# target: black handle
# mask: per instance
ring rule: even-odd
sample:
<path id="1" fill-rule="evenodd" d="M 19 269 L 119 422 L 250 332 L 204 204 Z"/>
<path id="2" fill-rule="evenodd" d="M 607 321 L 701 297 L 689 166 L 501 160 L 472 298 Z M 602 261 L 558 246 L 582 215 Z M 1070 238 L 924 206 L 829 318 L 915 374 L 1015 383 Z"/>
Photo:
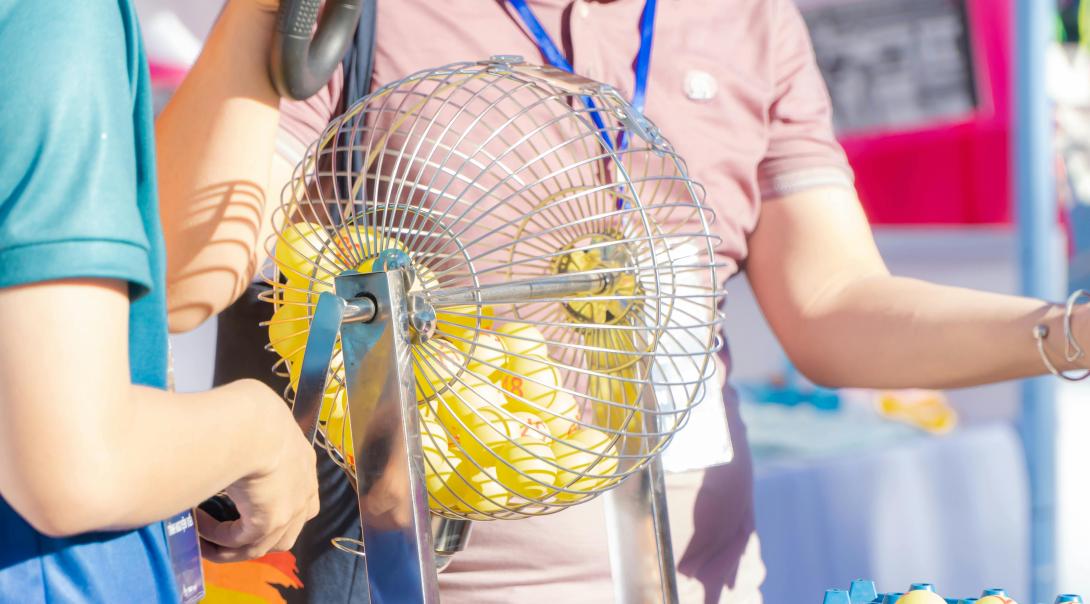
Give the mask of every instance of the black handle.
<path id="1" fill-rule="evenodd" d="M 240 515 L 237 508 L 232 500 L 224 493 L 220 493 L 207 500 L 200 504 L 199 508 L 214 519 L 220 522 L 232 521 L 240 519 Z"/>
<path id="2" fill-rule="evenodd" d="M 273 43 L 270 70 L 273 83 L 280 94 L 298 100 L 309 98 L 327 83 L 341 62 L 358 25 L 363 0 L 327 0 L 320 22 L 318 18 L 321 0 L 281 0 L 277 25 Z M 317 31 L 311 36 L 318 21 Z"/>

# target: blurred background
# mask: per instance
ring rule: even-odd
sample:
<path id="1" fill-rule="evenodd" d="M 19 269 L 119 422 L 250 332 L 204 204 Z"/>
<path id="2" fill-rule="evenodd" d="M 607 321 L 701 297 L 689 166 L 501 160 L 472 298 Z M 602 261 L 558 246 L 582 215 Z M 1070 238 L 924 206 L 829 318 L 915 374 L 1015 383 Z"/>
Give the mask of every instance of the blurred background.
<path id="1" fill-rule="evenodd" d="M 982 587 L 1003 586 L 1021 601 L 1030 601 L 1033 588 L 1090 594 L 1090 515 L 1083 513 L 1083 501 L 1090 501 L 1090 479 L 1083 467 L 1090 448 L 1090 385 L 1053 383 L 1045 388 L 1011 384 L 947 392 L 825 391 L 796 376 L 760 314 L 743 275 L 730 282 L 727 334 L 731 342 L 745 342 L 745 354 L 736 356 L 734 383 L 744 397 L 744 412 L 756 460 L 758 526 L 769 576 L 764 591 L 769 603 L 791 602 L 860 577 L 874 578 L 885 591 L 903 590 L 911 581 L 930 581 L 947 594 L 977 595 Z M 1016 87 L 1018 0 L 796 0 L 810 27 L 814 46 L 834 103 L 837 130 L 856 172 L 858 189 L 886 259 L 895 273 L 1008 294 L 1026 290 L 1020 270 L 1029 257 L 1057 272 L 1066 290 L 1090 286 L 1090 56 L 1079 32 L 1090 38 L 1090 7 L 1075 0 L 1024 0 L 1048 5 L 1049 38 L 1025 69 L 1037 75 L 1031 90 Z M 223 0 L 137 0 L 160 106 L 195 58 Z M 1017 103 L 1039 98 L 1053 109 L 1044 155 L 1048 180 L 1030 202 L 1045 212 L 1047 227 L 1029 240 L 1020 225 L 1016 190 Z M 174 339 L 179 390 L 203 389 L 210 385 L 215 322 Z M 1027 441 L 1026 422 L 1037 432 Z"/>

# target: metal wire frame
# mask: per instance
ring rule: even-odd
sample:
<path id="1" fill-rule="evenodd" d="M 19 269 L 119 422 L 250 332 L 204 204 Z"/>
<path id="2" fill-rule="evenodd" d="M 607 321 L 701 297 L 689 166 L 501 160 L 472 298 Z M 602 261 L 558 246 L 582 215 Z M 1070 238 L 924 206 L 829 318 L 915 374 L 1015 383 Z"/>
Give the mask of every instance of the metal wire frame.
<path id="1" fill-rule="evenodd" d="M 411 257 L 418 289 L 438 308 L 436 338 L 413 347 L 414 362 L 422 415 L 447 418 L 422 431 L 426 467 L 441 487 L 429 493 L 433 514 L 475 520 L 528 517 L 552 513 L 595 497 L 638 469 L 670 442 L 713 376 L 723 295 L 712 210 L 703 205 L 704 189 L 688 177 L 685 163 L 662 137 L 629 136 L 631 146 L 618 152 L 602 142 L 631 127 L 631 110 L 614 90 L 544 68 L 483 62 L 455 64 L 417 73 L 380 89 L 333 121 L 297 167 L 273 218 L 279 227 L 265 247 L 272 257 L 295 256 L 296 266 L 279 261 L 266 276 L 274 289 L 264 297 L 278 309 L 268 327 L 277 337 L 269 345 L 284 357 L 274 369 L 289 376 L 301 353 L 317 292 L 333 290 L 333 278 L 345 270 L 365 270 L 381 252 L 400 248 Z M 577 272 L 603 276 L 610 287 L 580 295 L 525 299 L 497 296 L 508 284 L 551 278 L 583 261 Z M 330 369 L 328 400 L 320 431 L 332 459 L 349 471 L 346 417 L 336 431 L 330 422 L 344 396 L 343 362 Z M 552 393 L 547 402 L 501 387 L 514 381 Z M 600 435 L 590 444 L 552 433 L 549 423 L 568 427 L 567 434 Z M 500 438 L 482 439 L 472 427 L 501 425 Z M 545 344 L 544 354 L 526 354 L 507 347 L 534 347 L 539 333 Z M 468 292 L 469 304 L 443 305 L 453 291 Z M 517 360 L 545 367 L 535 374 L 520 373 Z M 554 454 L 586 455 L 576 468 Z M 525 471 L 510 460 L 534 460 L 535 473 Z M 591 110 L 606 117 L 602 130 L 593 125 Z M 510 333 L 511 326 L 537 330 L 528 337 Z M 557 397 L 573 401 L 574 408 L 554 409 Z M 487 480 L 499 473 L 505 475 L 504 485 Z M 548 444 L 553 457 L 534 442 Z"/>

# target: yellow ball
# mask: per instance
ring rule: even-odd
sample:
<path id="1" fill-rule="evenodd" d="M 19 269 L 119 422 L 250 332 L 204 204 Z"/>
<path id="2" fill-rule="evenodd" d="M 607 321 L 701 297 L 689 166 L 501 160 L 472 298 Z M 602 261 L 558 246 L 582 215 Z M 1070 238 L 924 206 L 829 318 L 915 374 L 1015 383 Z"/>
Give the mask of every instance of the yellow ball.
<path id="1" fill-rule="evenodd" d="M 467 457 L 482 465 L 493 465 L 497 463 L 495 456 L 505 449 L 517 435 L 521 427 L 509 411 L 491 406 L 483 406 L 469 412 L 462 418 L 468 427 L 460 441 Z"/>
<path id="2" fill-rule="evenodd" d="M 634 332 L 627 330 L 602 328 L 589 330 L 584 336 L 584 343 L 595 350 L 588 349 L 585 353 L 588 369 L 601 372 L 611 372 L 620 369 L 633 367 L 641 357 L 637 352 Z"/>
<path id="3" fill-rule="evenodd" d="M 642 384 L 635 380 L 636 371 L 632 369 L 625 369 L 606 375 L 592 375 L 588 381 L 588 394 L 592 401 L 591 405 L 593 410 L 595 421 L 598 425 L 612 431 L 645 432 L 643 416 L 641 412 L 640 394 Z"/>
<path id="4" fill-rule="evenodd" d="M 513 445 L 507 447 L 504 458 L 511 466 L 501 462 L 497 466 L 499 482 L 513 493 L 525 499 L 539 500 L 556 491 L 552 487 L 556 480 L 557 471 L 555 454 L 549 444 L 533 438 L 518 438 Z"/>
<path id="5" fill-rule="evenodd" d="M 436 333 L 441 336 L 448 335 L 453 339 L 472 340 L 475 334 L 480 330 L 490 330 L 493 324 L 494 310 L 491 306 L 485 305 L 479 307 L 475 305 L 465 305 L 437 309 Z"/>
<path id="6" fill-rule="evenodd" d="M 482 471 L 469 462 L 459 465 L 459 471 L 452 476 L 448 484 L 451 491 L 455 498 L 453 509 L 466 513 L 478 513 L 487 514 L 497 512 L 504 509 L 507 504 L 509 496 L 507 489 L 497 481 L 495 468 L 485 467 Z"/>
<path id="7" fill-rule="evenodd" d="M 285 226 L 275 242 L 273 259 L 280 272 L 286 276 L 290 283 L 304 283 L 312 276 L 326 281 L 330 276 L 324 270 L 316 269 L 316 265 L 328 269 L 332 268 L 336 261 L 337 252 L 325 227 L 315 223 L 301 222 Z"/>
<path id="8" fill-rule="evenodd" d="M 516 424 L 514 437 L 518 439 L 530 440 L 548 444 L 554 441 L 546 423 L 537 415 L 530 412 L 518 411 L 513 414 Z"/>
<path id="9" fill-rule="evenodd" d="M 501 383 L 507 394 L 508 401 L 515 407 L 523 406 L 532 409 L 536 407 L 549 407 L 555 401 L 561 381 L 560 373 L 553 363 L 544 358 L 519 358 L 509 356 L 505 364 L 505 370 L 501 377 Z"/>
<path id="10" fill-rule="evenodd" d="M 990 595 L 976 601 L 976 604 L 1016 604 L 1016 602 L 1012 599 L 1000 596 Z M 903 598 L 897 602 L 905 602 Z"/>
<path id="11" fill-rule="evenodd" d="M 438 419 L 454 437 L 452 448 L 457 449 L 462 454 L 469 455 L 474 452 L 478 453 L 483 449 L 470 433 L 481 420 L 478 414 L 487 408 L 492 413 L 498 413 L 505 399 L 502 391 L 499 386 L 489 381 L 470 376 L 461 383 L 455 384 L 453 389 L 444 394 L 438 408 Z"/>
<path id="12" fill-rule="evenodd" d="M 509 402 L 508 406 L 513 409 L 523 409 L 537 414 L 544 422 L 547 427 L 547 431 L 555 438 L 561 439 L 566 438 L 575 430 L 581 426 L 577 423 L 581 418 L 581 409 L 576 399 L 568 392 L 558 390 L 555 394 L 553 402 L 541 410 L 533 409 L 528 405 L 517 402 Z"/>
<path id="13" fill-rule="evenodd" d="M 510 359 L 515 359 L 518 355 L 525 356 L 548 357 L 548 348 L 544 335 L 534 326 L 526 323 L 514 322 L 505 322 L 494 329 L 499 335 L 508 354 Z"/>
<path id="14" fill-rule="evenodd" d="M 898 604 L 946 604 L 946 600 L 939 596 L 934 592 L 923 590 L 916 590 L 904 595 L 898 600 Z"/>
<path id="15" fill-rule="evenodd" d="M 441 461 L 447 454 L 449 447 L 449 443 L 446 432 L 435 417 L 421 415 L 420 426 L 421 443 L 426 465 L 437 467 L 447 465 Z"/>
<path id="16" fill-rule="evenodd" d="M 472 339 L 463 341 L 453 340 L 452 343 L 461 350 L 465 357 L 466 366 L 468 371 L 483 378 L 493 378 L 498 375 L 506 360 L 506 352 L 500 339 L 495 336 L 479 332 L 475 346 Z"/>
<path id="17" fill-rule="evenodd" d="M 557 474 L 556 485 L 574 491 L 591 492 L 604 486 L 618 469 L 617 449 L 611 443 L 612 437 L 600 431 L 588 428 L 582 428 L 574 432 L 567 440 L 553 442 L 553 448 L 557 462 L 561 469 Z M 563 500 L 577 499 L 583 495 L 579 493 L 571 494 L 562 493 L 557 497 Z"/>
<path id="18" fill-rule="evenodd" d="M 297 305 L 281 305 L 274 313 L 268 326 L 270 343 L 275 351 L 283 358 L 291 358 L 304 350 L 309 332 L 310 314 L 308 307 Z"/>
<path id="19" fill-rule="evenodd" d="M 314 280 L 304 283 L 292 282 L 280 288 L 280 300 L 283 305 L 298 305 L 307 307 L 307 314 L 313 314 L 312 307 L 316 305 L 321 293 L 326 292 L 334 293 L 334 284 L 331 278 L 327 280 Z"/>
<path id="20" fill-rule="evenodd" d="M 412 351 L 414 376 L 416 387 L 416 397 L 418 401 L 423 401 L 447 390 L 447 387 L 461 368 L 462 354 L 450 343 L 440 339 L 435 339 L 423 345 L 413 347 Z"/>

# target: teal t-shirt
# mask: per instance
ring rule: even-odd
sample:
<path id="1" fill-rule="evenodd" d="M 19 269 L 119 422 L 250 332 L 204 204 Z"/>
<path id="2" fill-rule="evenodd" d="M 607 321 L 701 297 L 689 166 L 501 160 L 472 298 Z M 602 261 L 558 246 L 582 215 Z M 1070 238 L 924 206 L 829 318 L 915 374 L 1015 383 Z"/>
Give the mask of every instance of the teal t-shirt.
<path id="1" fill-rule="evenodd" d="M 155 387 L 166 386 L 167 338 L 164 292 L 164 251 L 157 207 L 150 81 L 135 14 L 129 0 L 0 0 L 0 287 L 67 278 L 94 277 L 120 279 L 130 283 L 130 361 L 132 382 Z M 53 539 L 36 532 L 0 497 L 0 602 L 178 602 L 162 524 L 120 533 L 90 534 L 68 539 Z"/>

